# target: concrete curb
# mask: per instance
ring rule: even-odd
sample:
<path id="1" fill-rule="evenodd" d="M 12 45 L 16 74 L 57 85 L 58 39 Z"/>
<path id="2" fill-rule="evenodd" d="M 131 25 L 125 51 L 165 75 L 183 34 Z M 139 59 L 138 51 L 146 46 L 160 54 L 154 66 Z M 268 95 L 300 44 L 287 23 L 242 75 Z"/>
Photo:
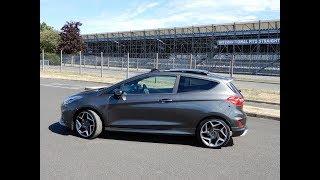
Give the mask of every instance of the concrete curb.
<path id="1" fill-rule="evenodd" d="M 254 106 L 246 106 L 245 104 L 244 109 L 243 107 L 245 113 L 249 116 L 254 117 L 258 117 L 270 119 L 276 120 L 280 121 L 280 110 L 265 108 L 258 107 Z"/>
<path id="2" fill-rule="evenodd" d="M 278 117 L 266 115 L 254 113 L 246 112 L 247 116 L 252 117 L 264 118 L 272 120 L 280 121 L 280 117 Z"/>
<path id="3" fill-rule="evenodd" d="M 261 103 L 273 105 L 279 105 L 280 107 L 280 103 L 268 102 L 261 101 L 253 100 L 249 100 L 247 99 L 244 101 L 256 103 Z"/>
<path id="4" fill-rule="evenodd" d="M 239 79 L 235 78 L 234 80 L 236 81 L 251 82 L 261 83 L 268 84 L 279 84 L 280 86 L 280 82 L 271 82 L 256 80 L 251 80 L 247 79 L 249 80 L 243 79 Z"/>

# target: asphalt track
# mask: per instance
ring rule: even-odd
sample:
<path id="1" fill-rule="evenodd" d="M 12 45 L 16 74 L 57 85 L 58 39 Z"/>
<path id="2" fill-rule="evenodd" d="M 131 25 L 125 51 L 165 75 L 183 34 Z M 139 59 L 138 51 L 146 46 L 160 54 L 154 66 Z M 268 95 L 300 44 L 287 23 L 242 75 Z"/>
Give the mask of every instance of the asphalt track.
<path id="1" fill-rule="evenodd" d="M 248 123 L 249 131 L 245 136 L 233 138 L 233 142 L 229 146 L 218 149 L 211 149 L 198 147 L 193 137 L 185 137 L 150 135 L 126 133 L 110 133 L 93 140 L 87 140 L 79 138 L 75 136 L 57 123 L 60 116 L 60 105 L 64 98 L 83 89 L 83 87 L 87 85 L 86 82 L 72 81 L 68 81 L 64 82 L 44 79 L 40 79 L 40 177 L 42 179 L 280 179 L 280 122 L 274 120 L 248 117 Z"/>

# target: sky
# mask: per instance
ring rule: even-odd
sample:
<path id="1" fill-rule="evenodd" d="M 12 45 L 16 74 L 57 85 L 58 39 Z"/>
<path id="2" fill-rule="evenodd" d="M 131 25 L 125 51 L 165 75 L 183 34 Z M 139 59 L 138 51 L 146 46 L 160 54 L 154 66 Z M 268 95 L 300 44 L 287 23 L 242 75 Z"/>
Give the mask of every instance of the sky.
<path id="1" fill-rule="evenodd" d="M 280 19 L 280 0 L 40 0 L 40 22 L 44 22 L 58 30 L 68 21 L 79 21 L 83 24 L 80 28 L 82 34 L 86 34 L 110 32 L 138 30 L 161 28 L 179 27 L 214 24 L 252 21 L 261 20 L 276 20 Z"/>

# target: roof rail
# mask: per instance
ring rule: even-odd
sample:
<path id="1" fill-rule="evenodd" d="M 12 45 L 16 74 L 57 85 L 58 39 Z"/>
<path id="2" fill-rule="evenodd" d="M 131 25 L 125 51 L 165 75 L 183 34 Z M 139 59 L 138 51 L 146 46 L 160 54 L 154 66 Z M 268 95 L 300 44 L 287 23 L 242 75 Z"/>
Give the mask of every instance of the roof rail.
<path id="1" fill-rule="evenodd" d="M 168 70 L 163 70 L 163 72 L 177 72 L 193 74 L 202 75 L 208 76 L 221 79 L 223 80 L 232 81 L 233 79 L 234 78 L 227 77 L 222 75 L 207 71 L 208 70 L 192 69 L 170 69 Z M 159 70 L 155 68 L 153 70 L 152 68 L 150 72 L 160 72 L 160 70 Z"/>
<path id="2" fill-rule="evenodd" d="M 210 72 L 205 70 L 189 69 L 170 69 L 165 71 L 172 72 L 177 72 L 188 73 L 195 74 L 206 75 L 210 74 Z"/>

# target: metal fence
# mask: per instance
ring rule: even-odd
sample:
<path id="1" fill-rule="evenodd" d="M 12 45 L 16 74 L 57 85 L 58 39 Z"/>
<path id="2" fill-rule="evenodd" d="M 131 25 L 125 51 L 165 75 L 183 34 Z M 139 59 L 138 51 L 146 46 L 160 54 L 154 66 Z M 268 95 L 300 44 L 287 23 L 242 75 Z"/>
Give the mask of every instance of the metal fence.
<path id="1" fill-rule="evenodd" d="M 45 66 L 49 66 L 50 64 L 49 60 L 40 60 L 40 66 L 45 65 Z"/>
<path id="2" fill-rule="evenodd" d="M 147 53 L 143 54 L 139 53 L 116 53 L 108 54 L 100 53 L 82 54 L 81 52 L 74 54 L 62 54 L 64 53 L 56 54 L 42 52 L 40 55 L 40 65 L 42 68 L 47 65 L 53 65 L 60 66 L 60 71 L 62 71 L 64 66 L 78 67 L 80 73 L 87 67 L 100 69 L 102 76 L 102 70 L 106 68 L 118 68 L 125 71 L 133 71 L 146 70 L 156 68 L 161 70 L 179 68 L 208 70 L 208 71 L 220 73 L 229 73 L 232 77 L 232 74 L 244 74 L 267 75 L 279 76 L 280 72 L 280 55 L 270 54 L 253 54 L 249 55 L 245 54 L 223 54 L 215 55 L 201 54 L 180 54 L 158 53 Z"/>

